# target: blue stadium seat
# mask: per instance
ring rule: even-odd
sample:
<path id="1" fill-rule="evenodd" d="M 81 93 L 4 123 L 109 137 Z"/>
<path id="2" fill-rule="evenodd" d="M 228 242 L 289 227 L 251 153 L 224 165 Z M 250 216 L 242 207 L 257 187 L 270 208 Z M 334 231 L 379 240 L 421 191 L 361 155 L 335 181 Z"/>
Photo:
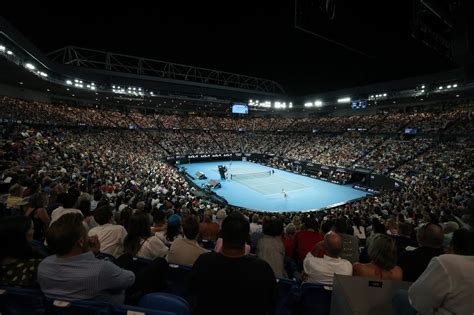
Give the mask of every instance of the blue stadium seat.
<path id="1" fill-rule="evenodd" d="M 215 242 L 211 240 L 201 240 L 200 243 L 204 246 L 202 247 L 208 250 L 214 250 L 215 246 Z"/>
<path id="2" fill-rule="evenodd" d="M 323 285 L 317 284 L 308 283 L 304 283 L 301 287 L 301 298 L 300 303 L 302 311 L 302 315 L 329 315 L 330 313 L 331 299 L 332 291 L 325 289 Z"/>
<path id="3" fill-rule="evenodd" d="M 111 315 L 113 310 L 112 304 L 105 302 L 90 300 L 85 300 L 70 302 L 63 301 L 46 298 L 46 310 L 48 315 Z"/>
<path id="4" fill-rule="evenodd" d="M 40 290 L 34 289 L 29 289 L 4 287 L 0 289 L 0 313 L 3 314 L 15 315 L 32 314 L 45 314 L 45 299 L 43 294 Z"/>
<path id="5" fill-rule="evenodd" d="M 288 279 L 281 278 L 277 278 L 277 286 L 279 294 L 278 298 L 278 302 L 276 310 L 276 315 L 289 315 L 293 314 L 292 309 L 297 300 L 298 296 L 298 285 L 296 281 Z"/>
<path id="6" fill-rule="evenodd" d="M 43 254 L 46 256 L 50 255 L 51 254 L 49 249 L 44 243 L 44 239 L 43 241 L 39 240 L 33 240 L 29 243 L 42 254 Z"/>
<path id="7" fill-rule="evenodd" d="M 172 294 L 164 293 L 151 293 L 147 294 L 140 299 L 138 306 L 146 308 L 175 313 L 177 315 L 190 315 L 190 308 L 188 302 L 182 298 L 178 296 Z"/>
<path id="8" fill-rule="evenodd" d="M 155 310 L 147 308 L 125 305 L 121 304 L 123 305 L 115 305 L 113 309 L 113 315 L 127 315 L 129 311 L 132 312 L 141 313 L 147 315 L 176 315 L 176 313 L 172 312 L 157 310 Z"/>
<path id="9" fill-rule="evenodd" d="M 139 257 L 134 257 L 133 260 L 132 267 L 132 271 L 136 273 L 152 264 L 153 261 L 151 260 Z"/>
<path id="10" fill-rule="evenodd" d="M 167 279 L 168 287 L 167 292 L 176 295 L 183 297 L 189 301 L 189 275 L 191 270 L 190 266 L 179 265 L 175 264 L 169 264 L 169 267 L 167 275 Z"/>
<path id="11" fill-rule="evenodd" d="M 106 260 L 113 262 L 115 261 L 115 257 L 114 256 L 103 252 L 100 252 L 95 255 L 95 256 L 97 259 Z"/>

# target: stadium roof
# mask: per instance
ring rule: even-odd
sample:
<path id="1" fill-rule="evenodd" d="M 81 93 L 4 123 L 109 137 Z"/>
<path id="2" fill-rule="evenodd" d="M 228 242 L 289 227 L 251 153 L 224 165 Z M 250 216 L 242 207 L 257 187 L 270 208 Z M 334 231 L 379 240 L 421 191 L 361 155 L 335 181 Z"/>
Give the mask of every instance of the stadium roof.
<path id="1" fill-rule="evenodd" d="M 31 2 L 27 11 L 22 8 L 1 13 L 43 51 L 47 52 L 71 45 L 172 62 L 265 78 L 279 82 L 290 96 L 307 95 L 344 87 L 357 86 L 448 70 L 454 68 L 454 62 L 413 38 L 410 29 L 413 11 L 410 3 L 419 1 L 378 0 L 358 1 L 309 1 L 297 0 L 296 2 L 314 4 L 314 13 L 319 10 L 318 3 L 336 3 L 336 15 L 329 25 L 304 25 L 311 33 L 295 28 L 295 1 L 263 1 L 213 2 L 158 2 L 140 4 L 94 3 L 93 9 L 86 3 L 75 5 L 73 10 L 68 7 Z M 321 17 L 308 14 L 310 22 Z"/>

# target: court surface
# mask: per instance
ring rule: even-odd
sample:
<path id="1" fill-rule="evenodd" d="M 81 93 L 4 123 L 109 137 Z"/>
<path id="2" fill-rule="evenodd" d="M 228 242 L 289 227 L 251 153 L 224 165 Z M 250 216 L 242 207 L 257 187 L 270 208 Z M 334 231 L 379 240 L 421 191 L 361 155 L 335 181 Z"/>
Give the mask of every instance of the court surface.
<path id="1" fill-rule="evenodd" d="M 210 180 L 219 180 L 223 188 L 214 189 L 214 192 L 227 200 L 229 204 L 260 211 L 285 212 L 316 210 L 366 196 L 367 193 L 354 189 L 349 185 L 338 185 L 285 171 L 250 162 L 240 161 L 214 161 L 179 165 L 186 167 L 187 173 L 194 177 L 197 172 L 203 172 L 208 180 L 192 180 L 200 186 Z M 221 180 L 218 170 L 218 165 L 223 165 L 227 167 L 228 173 L 234 175 L 232 180 Z M 273 174 L 264 173 L 269 171 Z M 286 199 L 283 193 L 286 192 Z"/>

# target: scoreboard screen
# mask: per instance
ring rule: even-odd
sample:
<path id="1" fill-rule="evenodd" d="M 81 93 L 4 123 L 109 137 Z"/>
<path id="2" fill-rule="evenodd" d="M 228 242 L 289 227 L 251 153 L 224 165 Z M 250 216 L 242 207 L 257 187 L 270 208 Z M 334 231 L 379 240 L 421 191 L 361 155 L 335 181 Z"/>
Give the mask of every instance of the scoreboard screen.
<path id="1" fill-rule="evenodd" d="M 351 101 L 351 105 L 352 109 L 364 109 L 368 107 L 368 100 L 364 99 L 359 99 L 357 100 L 353 100 Z"/>
<path id="2" fill-rule="evenodd" d="M 248 108 L 247 104 L 243 103 L 234 103 L 232 106 L 232 113 L 237 114 L 248 114 Z"/>

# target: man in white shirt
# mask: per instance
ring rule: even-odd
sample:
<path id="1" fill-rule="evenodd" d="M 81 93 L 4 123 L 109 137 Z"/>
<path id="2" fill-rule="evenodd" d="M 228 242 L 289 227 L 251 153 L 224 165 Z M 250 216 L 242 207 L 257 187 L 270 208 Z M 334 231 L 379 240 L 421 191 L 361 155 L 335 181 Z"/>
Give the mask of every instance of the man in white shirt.
<path id="1" fill-rule="evenodd" d="M 409 300 L 413 308 L 420 314 L 435 314 L 439 315 L 450 314 L 474 314 L 474 232 L 464 229 L 454 231 L 450 249 L 451 254 L 441 255 L 432 259 L 428 266 L 422 274 L 412 285 L 408 291 Z"/>
<path id="2" fill-rule="evenodd" d="M 116 258 L 123 254 L 123 244 L 124 240 L 127 235 L 127 232 L 124 227 L 120 225 L 112 224 L 113 212 L 113 207 L 108 205 L 97 208 L 94 212 L 94 217 L 95 221 L 100 225 L 93 228 L 88 232 L 88 236 L 97 236 L 99 240 L 100 244 L 100 251 L 107 254 L 112 255 Z"/>
<path id="3" fill-rule="evenodd" d="M 335 274 L 348 275 L 352 275 L 352 265 L 348 260 L 340 258 L 339 254 L 341 253 L 343 245 L 343 241 L 341 236 L 333 232 L 330 232 L 325 235 L 323 245 L 325 252 L 323 258 L 315 257 L 319 249 L 317 245 L 310 253 L 309 251 L 303 262 L 305 282 L 321 284 L 332 286 L 334 277 Z"/>

